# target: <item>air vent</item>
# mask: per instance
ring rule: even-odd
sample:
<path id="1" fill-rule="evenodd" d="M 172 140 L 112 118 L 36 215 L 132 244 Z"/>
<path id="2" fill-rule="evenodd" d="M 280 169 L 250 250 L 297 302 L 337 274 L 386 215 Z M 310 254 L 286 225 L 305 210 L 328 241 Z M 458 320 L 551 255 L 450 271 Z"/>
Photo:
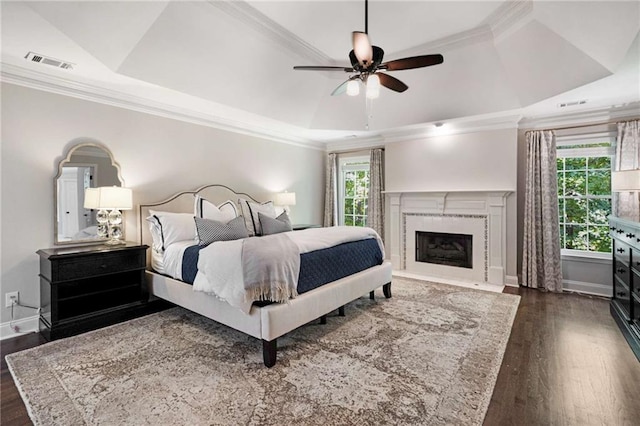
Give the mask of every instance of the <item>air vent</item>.
<path id="1" fill-rule="evenodd" d="M 51 66 L 64 69 L 73 69 L 74 64 L 56 59 L 32 52 L 28 52 L 24 59 L 26 59 L 33 62 L 40 63 Z"/>
<path id="2" fill-rule="evenodd" d="M 569 102 L 563 103 L 559 103 L 558 106 L 560 108 L 570 107 L 575 106 L 582 105 L 587 103 L 587 100 L 580 100 L 578 101 Z"/>

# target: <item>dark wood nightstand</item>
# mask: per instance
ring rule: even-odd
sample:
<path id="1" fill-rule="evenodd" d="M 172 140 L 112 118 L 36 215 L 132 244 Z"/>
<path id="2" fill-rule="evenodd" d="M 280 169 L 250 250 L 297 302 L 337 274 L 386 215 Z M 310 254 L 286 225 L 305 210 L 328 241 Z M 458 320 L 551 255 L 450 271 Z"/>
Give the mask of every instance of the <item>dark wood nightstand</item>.
<path id="1" fill-rule="evenodd" d="M 318 224 L 295 224 L 293 225 L 292 226 L 292 230 L 302 230 L 310 228 L 318 228 L 322 226 Z"/>
<path id="2" fill-rule="evenodd" d="M 105 245 L 43 249 L 36 252 L 40 257 L 40 293 L 41 297 L 40 330 L 44 337 L 51 340 L 106 326 L 147 313 L 148 292 L 145 280 L 146 252 L 148 246 L 134 243 L 127 243 L 122 245 L 112 246 Z"/>

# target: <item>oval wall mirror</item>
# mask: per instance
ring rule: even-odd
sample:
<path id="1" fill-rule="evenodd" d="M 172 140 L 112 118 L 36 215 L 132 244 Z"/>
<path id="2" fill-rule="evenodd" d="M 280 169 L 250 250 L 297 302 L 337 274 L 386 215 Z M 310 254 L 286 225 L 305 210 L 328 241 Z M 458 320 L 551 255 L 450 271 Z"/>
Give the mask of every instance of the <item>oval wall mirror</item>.
<path id="1" fill-rule="evenodd" d="M 93 143 L 82 143 L 72 147 L 64 159 L 59 162 L 57 175 L 54 179 L 54 244 L 73 244 L 100 243 L 108 238 L 98 236 L 97 230 L 96 211 L 84 208 L 84 197 L 86 188 L 106 186 L 124 186 L 119 165 L 115 162 L 111 153 L 106 147 Z"/>

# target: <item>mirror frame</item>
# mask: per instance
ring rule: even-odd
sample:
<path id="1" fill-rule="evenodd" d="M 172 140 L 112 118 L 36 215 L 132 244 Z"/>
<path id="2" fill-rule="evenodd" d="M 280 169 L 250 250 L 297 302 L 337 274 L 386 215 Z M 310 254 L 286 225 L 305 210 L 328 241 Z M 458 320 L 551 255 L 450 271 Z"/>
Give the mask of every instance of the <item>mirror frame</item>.
<path id="1" fill-rule="evenodd" d="M 124 180 L 121 174 L 121 169 L 119 165 L 114 159 L 112 152 L 105 146 L 101 144 L 93 142 L 81 142 L 70 147 L 67 152 L 66 156 L 58 162 L 57 172 L 53 180 L 54 218 L 54 245 L 81 245 L 102 244 L 109 239 L 108 237 L 93 239 L 63 241 L 59 241 L 58 236 L 58 179 L 62 176 L 63 168 L 66 164 L 71 163 L 71 158 L 75 151 L 80 149 L 90 147 L 97 148 L 108 154 L 112 166 L 115 167 L 121 187 L 125 186 Z M 125 239 L 124 230 L 123 228 L 123 240 Z"/>

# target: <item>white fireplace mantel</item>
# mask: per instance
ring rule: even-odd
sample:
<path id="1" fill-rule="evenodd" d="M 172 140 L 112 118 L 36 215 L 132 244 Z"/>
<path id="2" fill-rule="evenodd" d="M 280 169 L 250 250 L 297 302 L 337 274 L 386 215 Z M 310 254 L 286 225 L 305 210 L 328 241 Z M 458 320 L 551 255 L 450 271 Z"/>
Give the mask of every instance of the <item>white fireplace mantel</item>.
<path id="1" fill-rule="evenodd" d="M 506 253 L 506 199 L 514 190 L 495 189 L 497 190 L 412 190 L 400 191 L 392 190 L 384 192 L 390 203 L 390 254 L 394 269 L 429 278 L 439 277 L 451 280 L 478 282 L 500 285 L 505 285 Z M 415 231 L 447 232 L 452 233 L 459 231 L 474 235 L 474 267 L 470 270 L 456 267 L 417 262 L 414 257 L 415 243 Z"/>

